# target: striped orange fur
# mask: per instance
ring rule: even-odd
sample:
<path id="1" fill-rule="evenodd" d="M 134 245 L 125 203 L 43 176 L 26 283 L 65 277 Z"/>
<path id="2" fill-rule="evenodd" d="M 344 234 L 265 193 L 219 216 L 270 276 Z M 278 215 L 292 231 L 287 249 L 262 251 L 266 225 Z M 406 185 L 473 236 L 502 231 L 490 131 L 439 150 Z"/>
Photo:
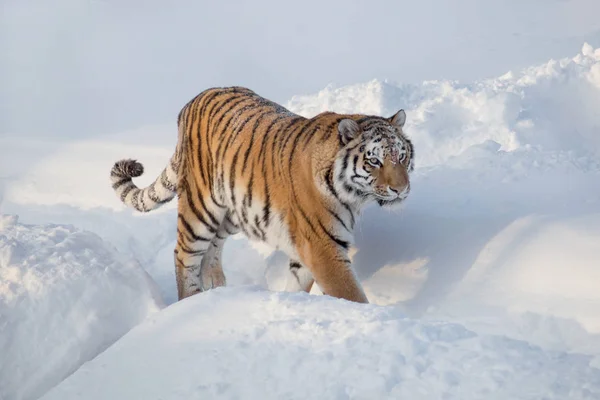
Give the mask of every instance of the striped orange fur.
<path id="1" fill-rule="evenodd" d="M 179 299 L 227 283 L 221 265 L 221 250 L 227 237 L 240 231 L 251 239 L 265 242 L 287 253 L 291 259 L 290 270 L 299 290 L 310 291 L 315 279 L 325 294 L 358 302 L 368 301 L 352 270 L 347 252 L 352 242 L 352 230 L 361 207 L 369 201 L 376 201 L 383 206 L 394 206 L 406 198 L 410 190 L 409 173 L 413 168 L 414 152 L 412 144 L 402 131 L 406 116 L 403 110 L 388 118 L 355 114 L 346 116 L 327 111 L 309 119 L 301 117 L 244 87 L 211 88 L 201 93 L 184 106 L 178 117 L 179 136 L 175 152 L 162 174 L 148 188 L 138 189 L 131 179 L 143 173 L 142 165 L 133 160 L 123 160 L 116 163 L 111 172 L 113 188 L 122 201 L 140 211 L 151 211 L 178 195 L 177 245 L 174 252 Z"/>

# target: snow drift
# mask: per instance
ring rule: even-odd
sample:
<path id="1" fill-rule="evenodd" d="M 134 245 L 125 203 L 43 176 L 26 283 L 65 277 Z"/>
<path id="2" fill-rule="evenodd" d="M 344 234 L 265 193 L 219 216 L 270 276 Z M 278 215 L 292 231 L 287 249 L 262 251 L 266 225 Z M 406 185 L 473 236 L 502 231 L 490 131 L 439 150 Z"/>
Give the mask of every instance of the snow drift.
<path id="1" fill-rule="evenodd" d="M 326 110 L 344 113 L 360 112 L 391 117 L 400 108 L 406 109 L 408 117 L 405 130 L 414 139 L 419 158 L 418 162 L 421 167 L 443 164 L 474 146 L 494 142 L 499 145 L 497 150 L 508 151 L 528 150 L 533 162 L 538 160 L 534 150 L 540 151 L 549 158 L 556 158 L 560 155 L 575 157 L 572 153 L 584 159 L 572 158 L 577 168 L 597 170 L 600 151 L 600 114 L 596 111 L 600 100 L 600 51 L 585 43 L 581 53 L 574 57 L 556 60 L 517 72 L 509 72 L 498 78 L 481 81 L 473 84 L 462 84 L 451 81 L 428 81 L 420 85 L 401 85 L 375 80 L 367 83 L 338 88 L 330 86 L 315 95 L 293 97 L 286 105 L 290 110 L 305 116 L 311 116 Z"/>
<path id="2" fill-rule="evenodd" d="M 600 375 L 597 370 L 589 368 L 590 357 L 547 352 L 523 342 L 497 336 L 479 335 L 456 324 L 441 322 L 423 322 L 406 318 L 392 307 L 364 306 L 330 298 L 298 294 L 270 293 L 260 290 L 226 288 L 216 290 L 179 302 L 141 324 L 105 352 L 84 366 L 41 399 L 45 400 L 72 399 L 180 399 L 184 398 L 257 399 L 343 399 L 534 399 L 597 398 L 600 394 Z"/>
<path id="3" fill-rule="evenodd" d="M 35 399 L 66 377 L 86 361 L 90 360 L 150 314 L 159 310 L 163 305 L 155 285 L 138 264 L 118 254 L 95 234 L 60 225 L 30 226 L 19 224 L 15 216 L 0 216 L 0 355 L 0 399 Z"/>

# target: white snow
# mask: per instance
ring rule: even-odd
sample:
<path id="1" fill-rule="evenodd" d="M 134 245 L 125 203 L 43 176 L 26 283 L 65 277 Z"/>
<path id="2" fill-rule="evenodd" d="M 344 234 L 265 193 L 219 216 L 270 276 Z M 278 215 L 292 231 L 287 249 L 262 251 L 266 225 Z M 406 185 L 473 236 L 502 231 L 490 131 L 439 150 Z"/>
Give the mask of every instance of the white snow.
<path id="1" fill-rule="evenodd" d="M 251 399 L 468 399 L 591 399 L 600 397 L 600 373 L 589 367 L 590 357 L 549 352 L 524 342 L 491 335 L 480 335 L 457 324 L 408 319 L 394 307 L 363 306 L 322 296 L 299 294 L 268 293 L 263 290 L 247 288 L 237 289 L 218 289 L 183 301 L 151 317 L 43 397 L 42 400 L 85 399 L 179 399 L 188 398 Z"/>
<path id="2" fill-rule="evenodd" d="M 340 88 L 332 84 L 317 94 L 292 97 L 286 106 L 307 117 L 324 110 L 391 115 L 401 107 L 407 111 L 406 131 L 416 146 L 416 168 L 409 197 L 402 212 L 392 212 L 372 206 L 364 211 L 355 233 L 357 247 L 352 262 L 372 304 L 365 307 L 320 296 L 272 292 L 285 289 L 286 257 L 236 235 L 225 244 L 223 263 L 230 287 L 206 293 L 172 305 L 149 318 L 54 389 L 46 398 L 182 398 L 186 397 L 253 398 L 401 398 L 596 399 L 600 392 L 600 184 L 600 50 L 585 44 L 579 54 L 470 84 L 447 81 L 429 81 L 419 85 L 376 80 Z M 6 135 L 0 137 L 0 192 L 3 213 L 17 214 L 25 223 L 60 223 L 91 231 L 116 248 L 122 256 L 136 259 L 156 282 L 167 305 L 176 301 L 172 254 L 175 241 L 175 203 L 143 216 L 123 208 L 109 186 L 108 172 L 115 159 L 133 156 L 145 164 L 147 172 L 137 181 L 142 185 L 151 182 L 165 165 L 175 145 L 176 131 L 173 124 L 122 132 L 91 140 L 57 142 Z M 77 351 L 70 357 L 41 356 L 25 348 L 23 354 L 55 366 L 74 360 L 70 372 L 80 364 Z M 128 299 L 112 298 L 126 312 L 140 294 Z M 55 316 L 46 316 L 37 326 L 50 326 Z M 138 323 L 147 314 L 129 310 Z M 90 347 L 88 360 L 101 349 Z M 108 316 L 103 329 L 114 329 Z M 18 393 L 23 398 L 36 398 L 29 393 Z"/>
<path id="3" fill-rule="evenodd" d="M 161 309 L 163 304 L 156 285 L 138 263 L 116 253 L 114 249 L 95 234 L 64 225 L 33 226 L 20 224 L 16 216 L 4 215 L 0 217 L 0 356 L 0 399 L 35 399 L 76 370 L 80 365 L 96 356 L 147 316 Z"/>

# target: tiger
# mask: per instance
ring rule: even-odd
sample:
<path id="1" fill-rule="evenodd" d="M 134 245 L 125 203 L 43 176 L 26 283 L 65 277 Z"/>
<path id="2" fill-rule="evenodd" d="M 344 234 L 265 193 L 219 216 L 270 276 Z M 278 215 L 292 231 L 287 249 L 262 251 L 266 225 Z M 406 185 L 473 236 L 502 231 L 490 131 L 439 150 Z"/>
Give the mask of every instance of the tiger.
<path id="1" fill-rule="evenodd" d="M 384 207 L 395 207 L 406 199 L 411 189 L 409 175 L 414 170 L 414 151 L 412 141 L 402 132 L 407 113 L 402 109 L 389 118 L 362 114 L 343 114 L 327 111 L 310 118 L 302 117 L 244 87 L 233 86 L 206 89 L 188 102 L 181 110 L 177 118 L 178 138 L 174 153 L 164 169 L 151 185 L 141 189 L 132 181 L 143 174 L 143 165 L 134 159 L 116 161 L 111 171 L 112 188 L 123 203 L 141 212 L 154 210 L 177 197 L 177 239 L 174 251 L 175 273 L 179 300 L 210 289 L 227 285 L 221 261 L 223 245 L 228 236 L 242 232 L 247 238 L 265 243 L 289 256 L 289 270 L 297 291 L 310 292 L 315 282 L 324 295 L 359 303 L 368 303 L 368 299 L 351 266 L 349 250 L 353 243 L 353 230 L 361 210 L 368 203 L 375 202 Z"/>

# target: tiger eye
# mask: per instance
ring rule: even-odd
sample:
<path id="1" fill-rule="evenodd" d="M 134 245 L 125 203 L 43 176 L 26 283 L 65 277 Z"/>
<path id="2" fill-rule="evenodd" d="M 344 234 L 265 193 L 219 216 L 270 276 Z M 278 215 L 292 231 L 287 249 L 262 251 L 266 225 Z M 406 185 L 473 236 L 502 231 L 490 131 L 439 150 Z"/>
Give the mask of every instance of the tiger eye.
<path id="1" fill-rule="evenodd" d="M 365 145 L 362 145 L 359 149 L 360 152 L 364 152 L 365 148 Z"/>

